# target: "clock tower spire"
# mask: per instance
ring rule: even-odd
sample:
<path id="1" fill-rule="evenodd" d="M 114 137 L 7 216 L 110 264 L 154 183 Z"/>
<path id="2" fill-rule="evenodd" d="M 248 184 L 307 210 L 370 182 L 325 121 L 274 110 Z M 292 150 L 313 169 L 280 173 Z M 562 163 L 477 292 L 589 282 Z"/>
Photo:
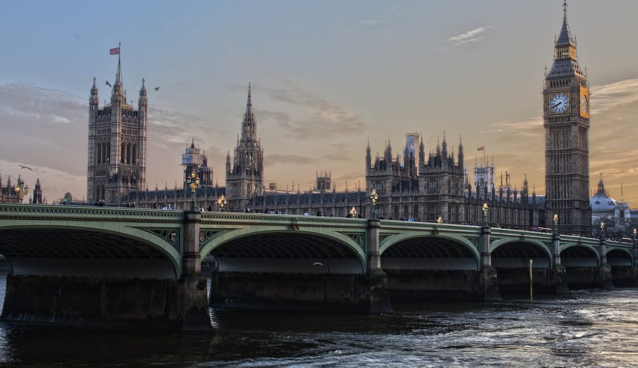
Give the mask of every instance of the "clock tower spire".
<path id="1" fill-rule="evenodd" d="M 564 15 L 561 30 L 554 46 L 554 60 L 550 71 L 546 74 L 543 95 L 544 125 L 545 132 L 546 188 L 546 219 L 551 219 L 557 213 L 560 233 L 591 235 L 591 211 L 589 203 L 589 150 L 588 131 L 590 126 L 589 115 L 589 94 L 587 78 L 578 64 L 576 44 L 569 28 L 567 16 L 567 4 L 565 0 L 563 6 Z"/>

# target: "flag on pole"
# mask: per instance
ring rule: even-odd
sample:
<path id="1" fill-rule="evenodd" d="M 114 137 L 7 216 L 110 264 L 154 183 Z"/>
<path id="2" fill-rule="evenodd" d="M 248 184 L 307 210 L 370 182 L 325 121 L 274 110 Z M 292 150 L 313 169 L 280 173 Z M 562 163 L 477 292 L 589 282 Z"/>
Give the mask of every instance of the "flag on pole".
<path id="1" fill-rule="evenodd" d="M 482 147 L 478 147 L 477 151 L 484 151 L 485 147 L 486 146 L 480 146 Z"/>
<path id="2" fill-rule="evenodd" d="M 110 49 L 110 55 L 113 55 L 120 54 L 120 47 L 116 47 L 118 48 L 114 48 Z"/>

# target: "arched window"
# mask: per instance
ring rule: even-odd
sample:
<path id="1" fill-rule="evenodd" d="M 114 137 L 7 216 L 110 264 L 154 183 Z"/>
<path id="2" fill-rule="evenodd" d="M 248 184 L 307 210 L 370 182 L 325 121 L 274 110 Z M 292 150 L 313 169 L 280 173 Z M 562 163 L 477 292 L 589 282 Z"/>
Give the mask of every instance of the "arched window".
<path id="1" fill-rule="evenodd" d="M 137 164 L 137 145 L 135 144 L 133 144 L 132 149 L 132 164 L 135 165 Z"/>
<path id="2" fill-rule="evenodd" d="M 126 148 L 126 144 L 124 143 L 122 143 L 121 148 L 121 162 L 122 164 L 125 163 Z"/>
<path id="3" fill-rule="evenodd" d="M 101 161 L 102 149 L 102 144 L 98 143 L 97 146 L 97 153 L 96 157 L 97 159 L 97 163 L 98 165 L 102 163 Z"/>
<path id="4" fill-rule="evenodd" d="M 110 146 L 110 142 L 107 142 L 106 145 L 105 156 L 103 162 L 107 164 L 109 164 L 110 160 L 111 153 Z"/>
<path id="5" fill-rule="evenodd" d="M 126 162 L 127 164 L 131 164 L 131 158 L 132 154 L 131 149 L 131 143 L 127 144 L 127 157 Z"/>

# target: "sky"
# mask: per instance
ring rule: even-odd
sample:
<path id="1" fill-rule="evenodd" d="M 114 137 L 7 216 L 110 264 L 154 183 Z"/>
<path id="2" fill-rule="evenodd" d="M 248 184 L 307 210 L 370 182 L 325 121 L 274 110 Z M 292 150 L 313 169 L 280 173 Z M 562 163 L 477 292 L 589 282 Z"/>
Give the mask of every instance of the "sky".
<path id="1" fill-rule="evenodd" d="M 483 156 L 476 148 L 486 146 L 486 154 L 494 160 L 497 175 L 510 171 L 512 184 L 520 188 L 526 175 L 538 194 L 544 194 L 544 130 L 542 124 L 542 92 L 545 68 L 552 65 L 554 39 L 561 27 L 563 13 L 562 0 L 348 1 L 141 1 L 50 1 L 5 2 L 0 13 L 0 86 L 0 174 L 3 182 L 21 175 L 32 188 L 38 175 L 49 204 L 70 191 L 76 199 L 86 196 L 88 101 L 94 75 L 97 79 L 100 101 L 111 98 L 105 81 L 114 81 L 118 58 L 108 52 L 120 42 L 124 87 L 136 105 L 143 77 L 149 89 L 147 180 L 150 189 L 182 185 L 181 153 L 192 140 L 207 153 L 219 186 L 225 186 L 225 156 L 235 148 L 245 107 L 248 82 L 253 86 L 253 104 L 265 159 L 265 183 L 276 182 L 280 190 L 297 186 L 304 190 L 314 184 L 317 171 L 330 171 L 337 190 L 365 185 L 365 149 L 369 140 L 373 156 L 384 151 L 385 142 L 391 140 L 394 155 L 402 153 L 406 132 L 422 133 L 426 151 L 435 150 L 437 141 L 445 135 L 451 151 L 462 140 L 469 169 Z M 591 90 L 590 187 L 595 190 L 601 172 L 612 197 L 620 199 L 622 182 L 624 198 L 638 208 L 638 123 L 638 52 L 633 35 L 638 34 L 638 0 L 571 0 L 567 9 L 570 27 L 577 40 L 580 66 L 587 68 Z"/>

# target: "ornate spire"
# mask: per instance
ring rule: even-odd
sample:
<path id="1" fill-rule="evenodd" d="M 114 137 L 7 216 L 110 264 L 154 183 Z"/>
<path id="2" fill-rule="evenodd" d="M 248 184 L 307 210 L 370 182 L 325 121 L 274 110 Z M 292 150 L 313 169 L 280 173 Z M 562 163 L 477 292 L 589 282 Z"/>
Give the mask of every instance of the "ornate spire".
<path id="1" fill-rule="evenodd" d="M 251 90 L 251 84 L 249 83 L 248 89 L 248 93 L 246 109 L 246 113 L 248 116 L 252 116 L 252 109 Z"/>
<path id="2" fill-rule="evenodd" d="M 564 13 L 564 17 L 562 26 L 561 31 L 556 41 L 556 46 L 563 45 L 575 44 L 575 43 L 570 31 L 567 18 L 567 4 L 566 0 L 565 0 L 563 5 Z"/>

